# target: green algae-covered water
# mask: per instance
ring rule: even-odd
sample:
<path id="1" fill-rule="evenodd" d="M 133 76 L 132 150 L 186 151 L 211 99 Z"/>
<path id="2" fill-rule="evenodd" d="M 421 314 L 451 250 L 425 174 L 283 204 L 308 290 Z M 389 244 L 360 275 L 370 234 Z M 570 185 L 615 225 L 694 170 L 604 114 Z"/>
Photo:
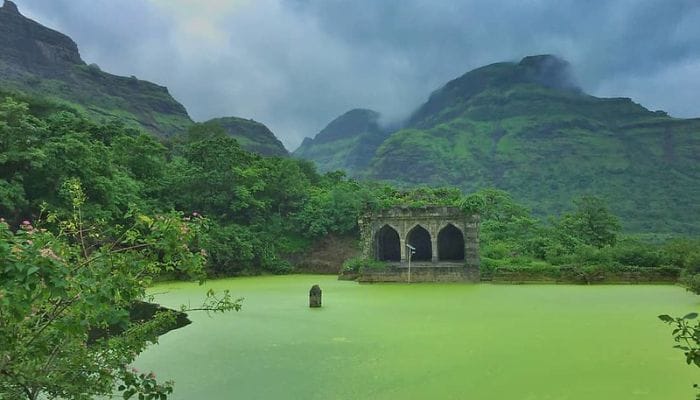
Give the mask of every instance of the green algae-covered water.
<path id="1" fill-rule="evenodd" d="M 700 309 L 700 298 L 673 286 L 639 285 L 591 286 L 458 284 L 368 285 L 338 281 L 333 277 L 304 275 L 229 279 L 208 282 L 205 287 L 187 283 L 162 284 L 152 289 L 158 301 L 167 306 L 198 305 L 209 287 L 245 297 L 243 312 L 222 315 L 190 314 L 194 324 L 164 335 L 158 345 L 150 347 L 135 364 L 139 369 L 156 371 L 160 379 L 175 379 L 174 399 L 497 399 L 554 400 L 693 399 L 693 382 L 700 382 L 698 368 L 685 365 L 683 353 L 674 349 L 670 329 L 655 317 L 663 313 L 679 315 Z M 308 289 L 317 282 L 323 290 L 323 309 L 308 309 Z"/>

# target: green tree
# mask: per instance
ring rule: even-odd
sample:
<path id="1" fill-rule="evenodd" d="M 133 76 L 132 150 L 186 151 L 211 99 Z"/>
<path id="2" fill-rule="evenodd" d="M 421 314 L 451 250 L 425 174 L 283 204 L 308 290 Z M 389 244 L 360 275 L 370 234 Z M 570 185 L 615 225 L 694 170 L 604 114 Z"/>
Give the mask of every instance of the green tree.
<path id="1" fill-rule="evenodd" d="M 479 214 L 481 222 L 480 236 L 483 244 L 482 251 L 485 256 L 496 259 L 506 258 L 512 255 L 516 256 L 525 255 L 543 258 L 546 244 L 543 238 L 543 230 L 538 220 L 532 217 L 529 210 L 512 199 L 510 194 L 502 190 L 489 188 L 474 193 L 461 199 L 459 206 L 466 212 Z"/>
<path id="2" fill-rule="evenodd" d="M 157 334 L 173 327 L 175 320 L 174 312 L 158 312 L 148 321 L 132 321 L 128 313 L 135 302 L 147 299 L 146 290 L 153 278 L 164 272 L 176 272 L 201 280 L 205 252 L 195 250 L 201 220 L 189 221 L 176 212 L 150 217 L 134 211 L 124 216 L 129 226 L 104 229 L 84 221 L 81 209 L 86 200 L 78 180 L 69 180 L 65 189 L 71 195 L 73 212 L 68 220 L 58 220 L 55 214 L 49 214 L 46 219 L 59 227 L 59 233 L 53 233 L 27 221 L 14 233 L 6 222 L 0 223 L 0 399 L 34 399 L 42 398 L 86 399 L 119 391 L 126 400 L 137 395 L 139 399 L 164 399 L 172 390 L 172 383 L 158 383 L 154 375 L 139 373 L 128 366 L 148 344 L 157 341 Z M 221 312 L 240 309 L 240 300 L 233 300 L 227 291 L 219 298 L 211 291 L 201 309 Z"/>
<path id="3" fill-rule="evenodd" d="M 182 148 L 182 158 L 174 163 L 171 172 L 174 176 L 172 192 L 176 208 L 183 210 L 194 210 L 222 221 L 240 221 L 256 213 L 258 208 L 264 208 L 264 204 L 255 195 L 264 189 L 264 167 L 257 162 L 260 157 L 241 149 L 235 139 L 225 136 L 214 135 L 192 142 L 187 142 Z"/>
<path id="4" fill-rule="evenodd" d="M 60 194 L 60 188 L 66 180 L 76 177 L 82 181 L 90 201 L 84 205 L 83 212 L 91 218 L 117 220 L 133 204 L 143 205 L 151 187 L 151 174 L 159 172 L 156 163 L 137 162 L 137 160 L 150 160 L 158 157 L 157 146 L 138 134 L 117 124 L 97 125 L 74 112 L 61 111 L 39 118 L 31 114 L 32 106 L 9 98 L 0 103 L 0 214 L 14 224 L 39 214 L 41 203 L 48 203 L 54 211 L 70 212 L 70 204 Z M 152 155 L 145 155 L 141 153 L 155 153 Z"/>
<path id="5" fill-rule="evenodd" d="M 564 214 L 558 222 L 558 230 L 562 233 L 579 240 L 585 244 L 600 248 L 615 245 L 621 226 L 617 217 L 609 211 L 603 200 L 597 197 L 591 196 L 585 196 L 574 201 L 575 207 L 573 212 Z"/>
<path id="6" fill-rule="evenodd" d="M 37 149 L 47 133 L 46 125 L 38 119 L 30 115 L 28 105 L 7 97 L 0 104 L 0 214 L 13 221 L 18 220 L 23 210 L 27 209 L 29 203 L 24 185 L 24 174 L 42 164 L 42 155 Z"/>

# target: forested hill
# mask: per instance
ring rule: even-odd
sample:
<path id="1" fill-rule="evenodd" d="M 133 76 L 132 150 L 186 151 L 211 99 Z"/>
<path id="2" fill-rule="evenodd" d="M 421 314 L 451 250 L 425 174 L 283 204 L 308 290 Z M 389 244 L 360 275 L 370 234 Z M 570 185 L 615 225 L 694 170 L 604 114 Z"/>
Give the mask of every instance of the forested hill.
<path id="1" fill-rule="evenodd" d="M 139 127 L 156 134 L 167 135 L 182 132 L 192 123 L 184 107 L 171 96 L 166 88 L 134 77 L 122 77 L 103 72 L 97 65 L 87 65 L 80 56 L 76 43 L 66 35 L 48 28 L 22 15 L 15 4 L 6 0 L 0 10 L 0 86 L 5 89 L 11 89 L 68 102 L 94 119 L 118 118 L 129 125 Z"/>
<path id="2" fill-rule="evenodd" d="M 626 98 L 600 98 L 584 94 L 575 84 L 567 63 L 553 56 L 529 56 L 517 63 L 508 62 L 493 64 L 470 71 L 434 92 L 425 104 L 415 111 L 403 127 L 388 134 L 368 157 L 371 161 L 358 169 L 347 163 L 345 167 L 351 175 L 409 185 L 455 185 L 467 193 L 486 187 L 495 187 L 509 191 L 515 198 L 531 207 L 540 215 L 556 215 L 566 209 L 574 197 L 593 193 L 603 197 L 622 220 L 627 232 L 698 233 L 700 229 L 700 137 L 700 120 L 672 118 L 662 111 L 653 112 Z M 329 160 L 363 146 L 367 136 L 359 133 L 324 142 L 323 158 L 315 156 L 314 145 L 320 135 L 294 154 L 316 161 L 322 170 Z"/>
<path id="3" fill-rule="evenodd" d="M 138 128 L 159 136 L 169 136 L 186 131 L 193 123 L 184 107 L 170 95 L 166 87 L 132 77 L 121 77 L 104 72 L 96 65 L 87 65 L 80 56 L 77 44 L 69 37 L 23 16 L 13 2 L 6 0 L 0 10 L 0 94 L 18 92 L 66 104 L 69 108 L 78 110 L 96 122 L 118 120 L 130 127 Z M 264 125 L 247 119 L 230 117 L 215 120 L 228 134 L 237 139 L 244 149 L 264 155 L 287 155 L 287 151 L 279 140 Z"/>
<path id="4" fill-rule="evenodd" d="M 312 139 L 307 137 L 301 145 L 293 154 L 297 157 L 313 160 L 317 163 L 319 170 L 325 172 L 337 170 L 356 171 L 367 167 L 377 148 L 387 136 L 380 126 L 378 121 L 380 116 L 376 111 L 365 109 L 353 109 L 342 115 L 331 122 Z"/>
<path id="5" fill-rule="evenodd" d="M 288 156 L 289 154 L 279 139 L 263 124 L 253 120 L 234 117 L 224 117 L 209 120 L 204 124 L 214 124 L 220 126 L 229 135 L 235 138 L 244 149 L 261 155 L 272 156 Z"/>

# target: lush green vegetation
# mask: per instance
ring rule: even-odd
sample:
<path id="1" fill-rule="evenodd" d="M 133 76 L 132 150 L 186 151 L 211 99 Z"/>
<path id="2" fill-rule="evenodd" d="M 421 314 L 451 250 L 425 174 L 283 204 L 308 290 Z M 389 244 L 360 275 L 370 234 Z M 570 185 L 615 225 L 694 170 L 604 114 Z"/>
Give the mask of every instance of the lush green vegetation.
<path id="1" fill-rule="evenodd" d="M 126 399 L 166 399 L 173 385 L 128 367 L 147 345 L 174 327 L 178 314 L 161 311 L 147 318 L 135 317 L 132 306 L 148 297 L 146 290 L 157 279 L 293 272 L 292 261 L 325 236 L 357 236 L 357 219 L 363 212 L 396 206 L 452 205 L 481 215 L 482 275 L 486 279 L 509 275 L 521 280 L 605 281 L 612 273 L 634 282 L 639 277 L 666 280 L 679 276 L 689 290 L 700 294 L 700 239 L 671 237 L 680 234 L 700 234 L 698 121 L 671 119 L 664 112 L 651 112 L 627 99 L 599 99 L 584 95 L 570 84 L 560 61 L 550 57 L 528 57 L 518 64 L 502 63 L 475 70 L 437 90 L 401 129 L 379 127 L 379 114 L 355 109 L 334 121 L 316 139 L 307 141 L 296 154 L 318 160 L 323 174 L 311 162 L 287 158 L 282 144 L 261 123 L 232 117 L 195 125 L 166 89 L 134 77 L 118 77 L 82 62 L 75 42 L 26 19 L 9 6 L 0 13 L 7 28 L 0 61 L 0 399 L 85 398 L 117 391 Z M 443 320 L 419 322 L 433 329 L 420 338 L 425 354 L 442 354 L 430 370 L 440 370 L 485 312 L 470 316 L 475 300 L 451 287 L 457 308 L 445 307 L 442 288 L 440 299 L 413 297 L 414 304 L 406 308 L 405 295 L 384 302 L 346 298 L 346 311 L 383 306 L 389 312 L 371 325 L 394 335 L 397 329 L 417 333 L 416 314 Z M 689 363 L 698 365 L 698 326 L 690 323 L 698 314 L 660 318 L 677 329 L 673 332 Z M 473 336 L 474 347 L 447 365 L 461 379 L 474 351 L 487 349 L 475 374 L 504 357 L 493 357 L 492 350 L 504 342 L 499 335 Z M 182 311 L 240 310 L 241 302 L 209 291 L 202 306 Z M 344 270 L 383 269 L 386 264 L 355 258 L 346 261 Z M 350 179 L 343 172 L 329 172 L 343 167 L 355 175 L 413 189 L 400 190 L 388 184 Z M 396 363 L 357 371 L 386 371 L 408 365 L 400 351 Z M 432 386 L 453 395 L 458 378 Z M 463 193 L 492 186 L 509 190 L 534 213 L 501 190 L 484 189 L 465 197 Z M 365 343 L 370 355 L 361 359 L 376 364 L 377 343 Z M 553 336 L 521 335 L 529 319 L 518 322 L 517 339 Z M 563 315 L 557 309 L 539 317 L 558 322 Z M 399 337 L 400 347 L 416 351 L 416 342 Z M 273 331 L 289 338 L 286 330 L 300 327 L 283 325 Z M 462 326 L 435 311 L 459 315 Z M 621 347 L 630 340 L 625 329 L 619 329 Z M 513 332 L 511 320 L 493 332 Z M 484 345 L 482 338 L 498 337 L 501 343 Z M 360 375 L 362 385 L 378 375 Z M 421 184 L 453 185 L 447 188 L 422 187 Z M 395 397 L 397 390 L 380 392 L 380 396 Z M 516 305 L 535 305 L 540 296 Z M 291 356 L 308 356 L 308 346 Z M 360 315 L 345 313 L 345 324 Z M 548 397 L 561 397 L 562 392 L 542 392 Z M 484 389 L 500 399 L 498 388 Z M 273 397 L 288 395 L 288 385 Z M 539 305 L 562 301 L 561 295 Z M 314 349 L 325 335 L 309 343 Z M 290 305 L 287 295 L 275 299 Z M 391 319 L 403 313 L 407 321 Z"/>
<path id="2" fill-rule="evenodd" d="M 132 77 L 123 77 L 109 74 L 102 71 L 95 65 L 66 65 L 50 78 L 43 76 L 41 72 L 23 70 L 5 61 L 0 61 L 0 75 L 3 79 L 0 85 L 4 91 L 18 91 L 51 98 L 57 102 L 62 102 L 80 111 L 90 118 L 99 121 L 117 118 L 130 127 L 162 135 L 169 135 L 186 130 L 192 123 L 184 107 L 173 98 L 164 87 Z"/>
<path id="3" fill-rule="evenodd" d="M 621 224 L 598 197 L 581 197 L 568 212 L 546 221 L 538 218 L 503 191 L 488 188 L 465 197 L 457 188 L 416 188 L 406 192 L 384 184 L 351 180 L 341 172 L 319 174 L 311 162 L 283 157 L 265 157 L 246 151 L 217 124 L 198 124 L 174 138 L 162 141 L 117 122 L 96 124 L 68 106 L 38 99 L 5 97 L 0 104 L 0 198 L 2 270 L 0 348 L 21 351 L 27 363 L 16 363 L 17 353 L 0 354 L 0 367 L 8 396 L 34 398 L 41 392 L 77 398 L 78 388 L 89 388 L 90 393 L 108 393 L 116 383 L 127 394 L 158 397 L 169 394 L 171 386 L 125 368 L 147 344 L 155 340 L 156 332 L 172 322 L 172 316 L 153 319 L 153 325 L 129 322 L 126 306 L 143 297 L 148 283 L 165 276 L 184 278 L 201 272 L 209 276 L 291 272 L 290 256 L 304 252 L 315 241 L 330 234 L 357 235 L 357 218 L 363 212 L 395 206 L 453 205 L 481 215 L 482 274 L 486 277 L 509 271 L 536 277 L 578 274 L 583 282 L 595 282 L 608 271 L 653 271 L 664 276 L 683 272 L 684 281 L 697 292 L 700 279 L 700 240 L 678 238 L 654 243 L 621 234 Z M 98 357 L 102 364 L 87 364 L 91 372 L 80 381 L 68 368 Z M 382 268 L 382 264 L 351 259 L 345 268 Z M 232 309 L 238 304 L 226 297 L 203 308 Z M 43 378 L 49 363 L 62 384 L 53 386 Z M 104 352 L 118 345 L 125 349 L 123 356 L 110 358 Z M 112 334 L 91 338 L 92 333 L 106 330 Z M 66 351 L 56 350 L 61 337 Z"/>
<path id="4" fill-rule="evenodd" d="M 217 118 L 209 120 L 205 124 L 219 125 L 228 134 L 237 140 L 241 147 L 251 152 L 269 156 L 287 156 L 288 153 L 281 141 L 264 125 L 253 120 L 234 117 L 227 117 L 223 118 Z"/>
<path id="5" fill-rule="evenodd" d="M 126 225 L 104 225 L 87 223 L 82 211 L 85 195 L 77 179 L 69 179 L 62 186 L 70 200 L 72 211 L 64 220 L 57 214 L 49 213 L 35 226 L 29 221 L 24 221 L 15 233 L 6 222 L 0 221 L 0 389 L 0 398 L 33 400 L 46 398 L 87 399 L 97 395 L 112 395 L 116 389 L 126 399 L 136 396 L 140 399 L 164 399 L 172 390 L 172 382 L 158 383 L 154 375 L 141 373 L 128 367 L 149 343 L 156 342 L 158 335 L 176 327 L 177 315 L 173 311 L 157 312 L 146 320 L 132 318 L 131 312 L 135 303 L 146 298 L 146 291 L 154 278 L 167 271 L 174 271 L 192 278 L 203 278 L 204 253 L 198 251 L 197 235 L 202 220 L 188 220 L 178 213 L 161 214 L 151 218 L 132 209 L 121 218 Z M 200 310 L 217 311 L 240 310 L 240 302 L 232 299 L 226 291 L 221 298 L 210 292 Z M 43 221 L 56 227 L 56 233 L 44 228 Z"/>
<path id="6" fill-rule="evenodd" d="M 439 88 L 401 129 L 369 134 L 363 129 L 330 131 L 331 124 L 313 140 L 308 140 L 294 154 L 316 161 L 321 168 L 343 168 L 352 176 L 386 181 L 404 187 L 419 185 L 452 185 L 468 193 L 487 187 L 495 187 L 509 192 L 519 202 L 529 207 L 539 217 L 556 216 L 569 211 L 574 200 L 583 196 L 594 195 L 604 199 L 614 213 L 620 217 L 624 232 L 632 234 L 699 234 L 700 228 L 700 165 L 696 155 L 700 153 L 700 121 L 696 119 L 675 119 L 662 112 L 652 112 L 628 99 L 607 99 L 590 96 L 570 86 L 565 65 L 553 57 L 542 56 L 523 59 L 520 63 L 498 63 L 471 71 Z M 367 160 L 359 165 L 346 155 L 361 152 Z"/>
<path id="7" fill-rule="evenodd" d="M 487 276 L 502 273 L 519 273 L 525 281 L 530 277 L 537 280 L 543 277 L 557 278 L 567 273 L 568 279 L 589 283 L 605 280 L 605 273 L 646 274 L 665 279 L 672 278 L 680 273 L 691 289 L 700 271 L 700 239 L 678 237 L 659 242 L 649 241 L 647 237 L 642 238 L 621 234 L 621 224 L 617 217 L 610 212 L 603 201 L 596 197 L 587 196 L 576 200 L 573 210 L 560 216 L 543 221 L 533 216 L 527 208 L 516 203 L 507 192 L 491 189 L 478 192 L 463 199 L 462 206 L 468 210 L 480 210 L 482 221 L 480 237 L 482 268 L 482 275 Z"/>
<path id="8" fill-rule="evenodd" d="M 217 124 L 196 124 L 185 134 L 163 141 L 116 123 L 95 124 L 65 106 L 29 98 L 22 101 L 7 97 L 0 105 L 0 214 L 14 227 L 24 220 L 35 220 L 44 206 L 64 216 L 70 214 L 72 207 L 62 189 L 64 182 L 77 178 L 86 189 L 85 218 L 110 224 L 124 224 L 123 216 L 131 208 L 150 214 L 178 210 L 190 216 L 204 215 L 208 222 L 201 241 L 210 254 L 208 268 L 210 275 L 230 275 L 266 272 L 281 273 L 291 271 L 290 257 L 303 252 L 316 240 L 329 234 L 357 235 L 357 217 L 366 211 L 400 205 L 416 207 L 434 204 L 458 206 L 481 214 L 481 251 L 484 276 L 504 268 L 538 269 L 563 266 L 593 269 L 623 267 L 647 268 L 670 267 L 684 270 L 687 283 L 697 286 L 695 276 L 700 270 L 700 241 L 680 238 L 657 242 L 621 234 L 621 223 L 599 198 L 588 196 L 576 200 L 570 212 L 545 220 L 535 216 L 505 192 L 493 189 L 482 190 L 466 197 L 457 189 L 419 187 L 405 192 L 384 184 L 356 181 L 339 172 L 319 174 L 310 162 L 282 157 L 263 157 L 246 151 Z"/>
<path id="9" fill-rule="evenodd" d="M 320 170 L 325 172 L 339 170 L 353 172 L 361 170 L 368 166 L 377 148 L 389 133 L 379 125 L 380 114 L 374 111 L 365 109 L 354 109 L 349 111 L 332 121 L 312 139 L 307 137 L 294 152 L 293 156 L 314 161 Z"/>
<path id="10" fill-rule="evenodd" d="M 149 214 L 177 210 L 190 216 L 205 216 L 208 222 L 201 242 L 210 253 L 208 269 L 211 275 L 226 275 L 267 272 L 291 272 L 287 258 L 305 250 L 311 242 L 328 234 L 354 234 L 359 214 L 367 210 L 402 203 L 417 206 L 439 202 L 453 202 L 460 198 L 459 190 L 421 188 L 408 194 L 385 185 L 361 184 L 338 172 L 320 175 L 310 162 L 282 157 L 263 157 L 246 151 L 217 124 L 196 124 L 185 134 L 161 141 L 118 123 L 96 124 L 66 106 L 27 97 L 19 101 L 8 96 L 0 104 L 0 214 L 11 226 L 18 226 L 21 221 L 39 218 L 42 208 L 48 208 L 63 216 L 71 214 L 72 207 L 62 188 L 65 182 L 76 178 L 85 186 L 87 201 L 82 210 L 86 219 L 112 224 L 124 224 L 123 215 L 132 208 Z"/>

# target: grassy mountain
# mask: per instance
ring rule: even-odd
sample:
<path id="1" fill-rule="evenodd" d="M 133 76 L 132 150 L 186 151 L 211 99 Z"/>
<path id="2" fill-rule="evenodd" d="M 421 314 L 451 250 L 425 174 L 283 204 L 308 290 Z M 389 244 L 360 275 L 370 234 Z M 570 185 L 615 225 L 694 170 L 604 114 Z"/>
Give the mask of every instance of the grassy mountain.
<path id="1" fill-rule="evenodd" d="M 6 90 L 14 90 L 50 98 L 68 103 L 94 119 L 110 119 L 116 117 L 129 124 L 160 135 L 168 135 L 182 131 L 192 123 L 184 107 L 170 96 L 167 88 L 131 77 L 121 77 L 103 72 L 95 65 L 88 65 L 81 59 L 76 43 L 63 34 L 45 27 L 21 15 L 14 3 L 6 0 L 0 10 L 0 87 Z"/>
<path id="2" fill-rule="evenodd" d="M 377 148 L 386 137 L 386 133 L 382 130 L 378 122 L 380 116 L 377 112 L 366 109 L 352 109 L 331 122 L 313 138 L 305 138 L 301 145 L 293 154 L 296 157 L 314 160 L 320 171 L 324 172 L 336 170 L 345 170 L 351 173 L 366 168 Z"/>
<path id="3" fill-rule="evenodd" d="M 242 147 L 249 151 L 268 156 L 288 156 L 289 154 L 278 138 L 263 124 L 252 120 L 234 117 L 225 117 L 223 118 L 217 118 L 209 120 L 204 124 L 215 124 L 223 128 L 226 133 L 235 138 Z"/>
<path id="4" fill-rule="evenodd" d="M 509 191 L 540 215 L 558 214 L 567 208 L 573 198 L 586 194 L 596 194 L 607 200 L 612 210 L 622 218 L 628 231 L 664 233 L 700 233 L 700 134 L 700 119 L 677 119 L 660 111 L 652 112 L 626 98 L 599 98 L 585 94 L 573 84 L 567 63 L 553 56 L 533 56 L 516 63 L 497 63 L 471 71 L 447 84 L 432 94 L 426 103 L 413 113 L 403 128 L 391 133 L 376 150 L 367 166 L 353 173 L 368 178 L 389 181 L 405 185 L 433 184 L 457 186 L 467 192 L 491 186 Z"/>
<path id="5" fill-rule="evenodd" d="M 166 87 L 132 77 L 121 77 L 104 72 L 96 65 L 88 65 L 82 60 L 76 43 L 69 37 L 23 16 L 12 1 L 6 0 L 0 10 L 0 96 L 11 94 L 21 97 L 30 97 L 64 105 L 69 108 L 78 110 L 95 121 L 117 119 L 132 127 L 139 128 L 159 136 L 167 136 L 184 131 L 193 124 L 185 108 L 170 95 Z M 275 136 L 265 126 L 254 121 L 231 117 L 212 120 L 237 139 L 244 149 L 266 155 L 288 155 L 287 151 Z"/>

